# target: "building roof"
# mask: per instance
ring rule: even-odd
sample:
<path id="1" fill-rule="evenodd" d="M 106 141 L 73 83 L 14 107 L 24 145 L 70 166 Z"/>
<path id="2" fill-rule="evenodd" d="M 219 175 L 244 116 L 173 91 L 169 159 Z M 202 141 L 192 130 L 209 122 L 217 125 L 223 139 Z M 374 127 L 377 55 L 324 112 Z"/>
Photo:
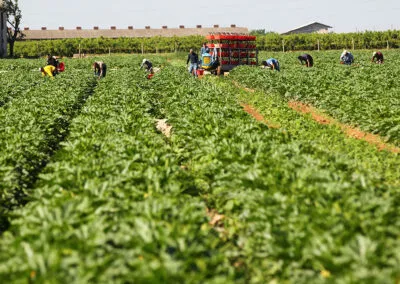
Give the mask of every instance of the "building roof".
<path id="1" fill-rule="evenodd" d="M 312 29 L 316 31 L 318 30 L 325 29 L 334 28 L 332 27 L 318 22 L 314 22 L 303 26 L 302 26 L 284 33 L 282 33 L 282 35 L 286 35 L 298 33 L 302 33 L 302 31 L 306 31 Z"/>
<path id="2" fill-rule="evenodd" d="M 211 28 L 183 28 L 185 27 L 177 28 L 169 28 L 165 27 L 160 29 L 152 29 L 148 28 L 144 29 L 118 29 L 114 27 L 109 29 L 94 29 L 92 30 L 84 29 L 66 30 L 61 27 L 57 30 L 49 30 L 45 29 L 37 30 L 30 30 L 25 28 L 23 32 L 25 36 L 24 40 L 34 40 L 57 39 L 82 38 L 97 38 L 102 37 L 106 38 L 135 37 L 156 37 L 154 36 L 171 37 L 176 36 L 180 37 L 194 35 L 206 36 L 211 33 L 220 33 L 224 32 L 229 33 L 248 33 L 248 28 L 240 27 L 235 27 L 221 28 L 217 27 Z"/>

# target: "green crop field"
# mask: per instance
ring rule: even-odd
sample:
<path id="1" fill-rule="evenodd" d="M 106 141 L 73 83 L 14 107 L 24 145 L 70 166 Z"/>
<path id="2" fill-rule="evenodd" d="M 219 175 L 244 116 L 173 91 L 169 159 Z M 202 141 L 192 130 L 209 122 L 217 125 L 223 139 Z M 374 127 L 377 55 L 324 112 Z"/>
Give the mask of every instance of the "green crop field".
<path id="1" fill-rule="evenodd" d="M 66 71 L 54 79 L 42 78 L 37 70 L 46 60 L 0 60 L 0 283 L 397 283 L 400 279 L 400 67 L 400 55 L 397 50 L 385 52 L 386 64 L 376 65 L 369 62 L 372 51 L 354 51 L 356 65 L 346 66 L 338 64 L 340 52 L 314 52 L 315 67 L 308 69 L 297 62 L 298 53 L 260 53 L 260 60 L 275 56 L 281 63 L 281 72 L 252 67 L 238 67 L 227 76 L 219 77 L 207 76 L 200 80 L 190 76 L 185 67 L 186 55 L 149 55 L 154 65 L 163 68 L 150 81 L 139 67 L 142 57 L 134 55 L 97 57 L 108 64 L 107 78 L 96 80 L 90 68 L 94 59 L 65 59 Z M 312 115 L 299 112 L 289 106 L 294 101 L 311 107 L 337 123 L 318 123 Z M 362 138 L 357 140 L 344 131 L 343 126 L 379 136 L 379 145 Z M 172 130 L 167 136 L 155 126 L 164 118 Z M 253 116 L 244 110 L 253 109 Z"/>

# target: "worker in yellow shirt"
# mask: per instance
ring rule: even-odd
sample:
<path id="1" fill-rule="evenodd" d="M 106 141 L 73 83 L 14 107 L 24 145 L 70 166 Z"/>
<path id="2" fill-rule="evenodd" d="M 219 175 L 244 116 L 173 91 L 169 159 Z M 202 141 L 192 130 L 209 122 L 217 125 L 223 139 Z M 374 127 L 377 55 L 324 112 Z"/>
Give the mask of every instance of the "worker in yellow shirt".
<path id="1" fill-rule="evenodd" d="M 56 67 L 55 67 L 51 65 L 48 65 L 44 67 L 39 68 L 41 69 L 39 70 L 43 73 L 42 74 L 43 77 L 48 76 L 53 78 L 54 76 L 55 70 L 56 72 Z"/>

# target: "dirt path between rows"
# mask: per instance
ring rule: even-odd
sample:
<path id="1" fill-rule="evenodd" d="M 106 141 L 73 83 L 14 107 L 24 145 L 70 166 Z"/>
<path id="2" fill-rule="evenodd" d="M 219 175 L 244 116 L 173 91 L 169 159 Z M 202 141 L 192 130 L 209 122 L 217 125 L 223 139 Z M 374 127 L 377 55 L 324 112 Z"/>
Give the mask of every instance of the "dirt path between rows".
<path id="1" fill-rule="evenodd" d="M 290 101 L 288 104 L 289 107 L 298 112 L 304 114 L 310 114 L 313 119 L 317 122 L 321 124 L 331 125 L 335 125 L 339 127 L 347 136 L 352 138 L 365 141 L 372 145 L 374 145 L 380 150 L 385 150 L 389 151 L 393 153 L 400 153 L 400 148 L 390 144 L 384 142 L 384 140 L 381 136 L 374 134 L 369 133 L 361 130 L 339 122 L 332 118 L 322 113 L 317 109 L 313 107 L 297 101 Z"/>
<path id="2" fill-rule="evenodd" d="M 269 128 L 277 129 L 280 128 L 280 125 L 273 123 L 265 119 L 255 108 L 250 105 L 242 103 L 241 104 L 241 105 L 243 108 L 245 112 L 246 112 L 255 118 L 257 121 L 265 123 Z"/>
<path id="3" fill-rule="evenodd" d="M 333 125 L 337 126 L 349 137 L 359 140 L 365 141 L 372 145 L 376 146 L 380 151 L 385 150 L 396 154 L 400 153 L 400 148 L 388 143 L 385 143 L 383 138 L 381 136 L 374 134 L 365 132 L 359 129 L 339 122 L 325 114 L 316 108 L 297 101 L 288 101 L 288 106 L 295 111 L 302 114 L 310 114 L 312 119 L 318 123 L 324 125 Z M 274 128 L 278 128 L 281 126 L 274 124 L 270 123 L 252 106 L 247 104 L 241 103 L 241 105 L 247 113 L 251 115 L 258 121 L 266 123 L 269 127 Z M 248 92 L 253 93 L 255 92 L 255 90 L 244 87 L 235 81 L 234 80 L 234 84 L 238 87 L 243 89 Z"/>

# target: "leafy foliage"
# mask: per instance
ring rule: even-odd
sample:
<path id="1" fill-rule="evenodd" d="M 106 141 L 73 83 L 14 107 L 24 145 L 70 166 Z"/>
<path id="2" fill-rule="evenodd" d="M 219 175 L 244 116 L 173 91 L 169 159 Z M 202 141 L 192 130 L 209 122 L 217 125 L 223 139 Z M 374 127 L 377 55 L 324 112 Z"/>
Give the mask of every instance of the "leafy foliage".
<path id="1" fill-rule="evenodd" d="M 105 54 L 110 52 L 115 53 L 154 53 L 187 52 L 190 48 L 199 49 L 204 41 L 204 37 L 200 36 L 176 37 L 130 38 L 108 39 L 110 38 L 78 39 L 48 40 L 38 41 L 18 41 L 16 47 L 16 54 L 25 57 L 35 57 L 48 54 L 49 53 L 61 56 L 71 56 L 80 52 L 87 54 Z M 368 31 L 356 33 L 338 34 L 311 34 L 289 35 L 285 36 L 272 32 L 267 32 L 264 30 L 256 30 L 251 33 L 257 35 L 257 48 L 261 51 L 282 51 L 282 44 L 284 43 L 286 51 L 317 50 L 319 45 L 320 50 L 336 50 L 345 48 L 348 49 L 370 49 L 375 48 L 379 49 L 388 48 L 400 48 L 400 31 L 395 30 L 391 30 L 383 32 L 374 32 Z"/>
<path id="2" fill-rule="evenodd" d="M 112 39 L 100 37 L 101 38 L 85 39 L 80 38 L 74 39 L 53 40 L 33 41 L 18 41 L 16 53 L 20 56 L 27 57 L 33 57 L 42 56 L 48 54 L 56 54 L 60 56 L 67 56 L 71 57 L 74 54 L 82 53 L 87 54 L 107 54 L 111 51 L 113 53 L 163 53 L 167 53 L 183 51 L 188 52 L 190 48 L 196 49 L 201 47 L 204 37 L 200 36 L 191 36 L 187 37 L 167 37 L 139 38 L 126 38 Z"/>
<path id="3" fill-rule="evenodd" d="M 338 64 L 340 54 L 336 52 L 322 53 L 312 53 L 316 67 L 307 69 L 300 65 L 295 54 L 261 54 L 266 57 L 273 56 L 279 59 L 283 73 L 276 74 L 257 68 L 246 68 L 234 69 L 233 78 L 242 82 L 248 87 L 255 87 L 267 91 L 276 92 L 288 100 L 299 100 L 313 105 L 324 110 L 329 114 L 343 122 L 358 126 L 368 132 L 379 134 L 391 142 L 399 144 L 400 138 L 399 120 L 400 116 L 400 100 L 398 95 L 400 87 L 399 82 L 396 78 L 400 71 L 398 63 L 400 59 L 396 52 L 385 52 L 386 60 L 385 65 L 378 65 L 370 62 L 372 56 L 370 51 L 356 51 L 354 53 L 357 65 L 350 67 Z"/>
<path id="4" fill-rule="evenodd" d="M 99 81 L 92 95 L 81 105 L 79 113 L 69 117 L 68 136 L 59 142 L 60 148 L 53 153 L 28 193 L 31 201 L 25 206 L 9 213 L 10 227 L 0 238 L 0 278 L 7 282 L 13 282 L 124 283 L 134 281 L 141 283 L 262 283 L 269 282 L 318 283 L 391 282 L 399 278 L 399 189 L 396 159 L 388 153 L 378 153 L 367 145 L 355 143 L 351 154 L 340 146 L 342 134 L 333 129 L 325 130 L 279 106 L 282 95 L 275 93 L 270 101 L 266 91 L 255 93 L 264 112 L 270 110 L 291 123 L 283 130 L 272 129 L 256 121 L 242 110 L 236 99 L 246 99 L 229 81 L 217 81 L 213 77 L 202 81 L 192 78 L 183 67 L 166 66 L 149 81 L 139 67 L 140 57 L 109 57 L 107 63 L 110 68 L 107 77 Z M 60 83 L 75 81 L 70 99 L 81 96 L 91 78 L 79 77 L 90 64 L 84 60 L 71 63 L 80 73 L 66 73 Z M 243 68 L 234 71 L 233 78 L 247 84 L 264 74 L 277 77 L 286 74 L 285 67 L 281 73 L 258 73 L 257 69 L 245 70 L 250 73 L 246 78 Z M 155 120 L 165 118 L 173 126 L 171 138 L 165 137 L 155 129 Z M 318 137 L 322 133 L 328 137 L 330 146 L 326 148 Z M 209 212 L 215 211 L 222 217 L 218 223 Z M 44 90 L 60 78 L 39 85 Z M 155 65 L 165 64 L 165 59 L 154 57 Z M 385 158 L 389 161 L 388 174 L 384 174 Z M 36 94 L 38 102 L 48 96 Z M 4 106 L 12 106 L 18 95 Z M 15 140 L 7 137 L 6 143 L 13 144 Z M 375 162 L 382 165 L 370 168 Z M 18 107 L 25 109 L 22 102 Z"/>

